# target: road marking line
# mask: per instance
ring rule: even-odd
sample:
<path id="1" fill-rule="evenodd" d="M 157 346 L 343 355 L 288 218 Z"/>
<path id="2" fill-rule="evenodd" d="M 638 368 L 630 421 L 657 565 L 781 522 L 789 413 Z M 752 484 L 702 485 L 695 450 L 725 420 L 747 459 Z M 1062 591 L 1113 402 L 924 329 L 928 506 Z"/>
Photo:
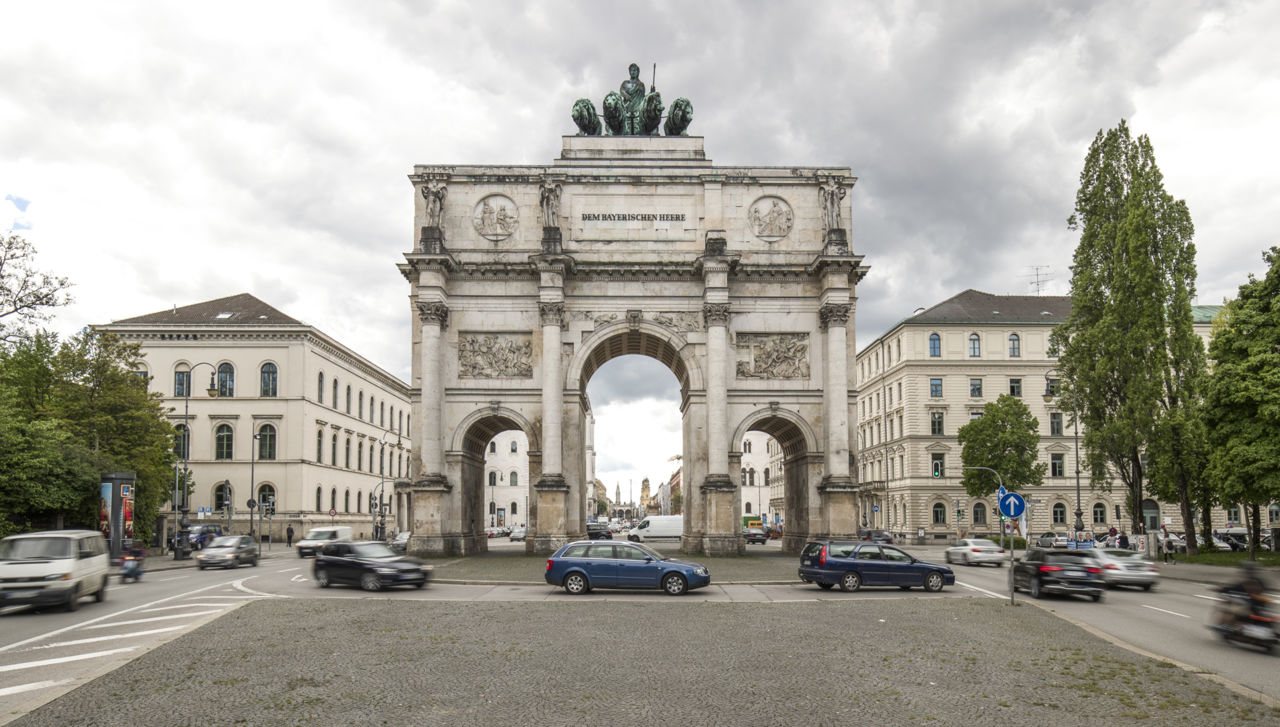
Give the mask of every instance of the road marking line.
<path id="1" fill-rule="evenodd" d="M 306 577 L 299 574 L 292 577 L 290 582 L 304 582 L 310 580 Z"/>
<path id="2" fill-rule="evenodd" d="M 217 610 L 209 610 L 190 613 L 167 615 L 127 621 L 104 623 L 83 627 L 86 629 L 94 629 L 107 628 L 166 620 L 194 617 L 217 613 L 221 612 Z"/>
<path id="3" fill-rule="evenodd" d="M 237 595 L 212 595 L 211 598 L 224 599 L 258 599 L 262 596 Z"/>
<path id="4" fill-rule="evenodd" d="M 248 578 L 233 582 L 232 586 L 237 589 L 253 595 L 254 596 L 242 596 L 238 598 L 262 597 L 275 598 L 289 598 L 288 596 L 266 593 L 251 589 L 243 585 L 243 581 Z M 252 578 L 253 576 L 248 577 Z"/>
<path id="5" fill-rule="evenodd" d="M 1006 596 L 992 591 L 968 584 L 957 581 L 956 585 L 971 589 L 972 590 L 978 591 L 992 598 L 1003 598 Z"/>
<path id="6" fill-rule="evenodd" d="M 1143 607 L 1151 609 L 1160 612 L 1185 618 L 1191 618 L 1187 615 L 1167 610 L 1144 604 L 1143 603 Z"/>
<path id="7" fill-rule="evenodd" d="M 139 613 L 149 613 L 169 610 L 182 609 L 196 607 L 226 607 L 236 605 L 233 603 L 209 602 L 192 602 L 179 605 L 157 607 L 143 610 Z"/>
<path id="8" fill-rule="evenodd" d="M 136 632 L 75 640 L 71 641 L 46 644 L 33 647 L 28 651 L 76 645 L 113 640 L 138 637 L 183 629 L 185 626 L 170 627 Z"/>
<path id="9" fill-rule="evenodd" d="M 1216 602 L 1220 602 L 1224 600 L 1224 599 L 1218 597 L 1198 594 L 1194 594 L 1193 593 L 1194 597 L 1212 601 Z"/>
<path id="10" fill-rule="evenodd" d="M 275 571 L 278 573 L 285 573 L 294 571 L 299 570 L 302 568 L 300 567 L 294 567 L 296 568 L 292 568 Z"/>
<path id="11" fill-rule="evenodd" d="M 0 688 L 0 697 L 57 686 L 71 682 L 71 678 L 64 680 L 49 680 L 25 684 L 4 688 Z"/>
<path id="12" fill-rule="evenodd" d="M 197 593 L 221 587 L 226 584 L 218 583 L 193 590 L 188 592 L 167 597 L 111 613 L 83 622 L 64 627 L 3 646 L 0 646 L 0 653 L 11 650 L 23 645 L 95 623 L 100 621 L 180 598 L 189 597 Z"/>
<path id="13" fill-rule="evenodd" d="M 140 647 L 132 646 L 109 650 L 43 660 L 0 666 L 0 672 L 5 672 L 69 662 L 96 658 L 133 651 Z"/>
<path id="14" fill-rule="evenodd" d="M 179 576 L 173 577 L 157 580 L 154 582 L 166 582 L 183 579 L 191 577 L 187 575 L 182 575 L 184 576 Z"/>

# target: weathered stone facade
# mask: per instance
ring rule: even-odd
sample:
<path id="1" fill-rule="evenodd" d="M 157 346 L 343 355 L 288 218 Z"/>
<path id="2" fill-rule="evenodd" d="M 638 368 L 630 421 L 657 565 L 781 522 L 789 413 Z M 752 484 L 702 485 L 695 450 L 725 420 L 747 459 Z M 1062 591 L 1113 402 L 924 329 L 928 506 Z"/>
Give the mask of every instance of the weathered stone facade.
<path id="1" fill-rule="evenodd" d="M 856 181 L 845 168 L 716 167 L 705 157 L 700 137 L 568 136 L 559 159 L 546 166 L 416 166 L 410 180 L 415 188 L 414 248 L 399 267 L 410 286 L 414 325 L 412 398 L 417 429 L 413 482 L 397 486 L 414 553 L 471 553 L 485 550 L 484 447 L 497 432 L 520 429 L 529 440 L 529 551 L 542 554 L 584 534 L 592 483 L 587 467 L 587 381 L 602 364 L 618 355 L 643 354 L 666 363 L 681 384 L 683 425 L 684 551 L 716 554 L 739 552 L 742 499 L 737 450 L 749 430 L 774 436 L 784 451 L 787 550 L 797 550 L 809 536 L 854 534 L 859 517 L 850 469 L 854 292 L 866 269 L 848 245 L 846 192 Z"/>

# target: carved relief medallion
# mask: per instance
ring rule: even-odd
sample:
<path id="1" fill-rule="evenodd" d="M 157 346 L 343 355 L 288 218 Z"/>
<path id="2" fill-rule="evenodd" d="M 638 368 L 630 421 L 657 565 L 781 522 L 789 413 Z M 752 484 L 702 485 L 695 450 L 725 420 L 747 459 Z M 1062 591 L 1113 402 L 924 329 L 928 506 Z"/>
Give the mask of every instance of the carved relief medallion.
<path id="1" fill-rule="evenodd" d="M 459 376 L 466 378 L 532 378 L 532 338 L 530 334 L 495 334 L 461 333 L 459 337 Z"/>
<path id="2" fill-rule="evenodd" d="M 738 334 L 737 339 L 736 374 L 738 378 L 755 379 L 808 379 L 810 371 L 808 359 L 809 346 L 807 333 L 791 334 Z"/>
<path id="3" fill-rule="evenodd" d="M 518 209 L 514 202 L 506 196 L 498 194 L 492 194 L 481 199 L 476 205 L 473 211 L 473 225 L 477 232 L 482 236 L 492 241 L 502 240 L 510 236 L 518 228 Z"/>
<path id="4" fill-rule="evenodd" d="M 756 200 L 750 207 L 748 211 L 748 218 L 752 230 L 757 237 L 768 242 L 774 242 L 782 239 L 787 236 L 793 227 L 794 215 L 792 208 L 784 199 L 776 196 L 763 196 Z"/>

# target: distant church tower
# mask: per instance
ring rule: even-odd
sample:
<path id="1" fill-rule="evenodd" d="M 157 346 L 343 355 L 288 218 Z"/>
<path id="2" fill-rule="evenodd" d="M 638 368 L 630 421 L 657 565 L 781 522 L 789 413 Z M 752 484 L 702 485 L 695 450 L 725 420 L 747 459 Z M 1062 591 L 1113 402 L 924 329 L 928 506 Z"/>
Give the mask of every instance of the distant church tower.
<path id="1" fill-rule="evenodd" d="M 641 512 L 646 512 L 650 499 L 650 483 L 647 477 L 642 480 L 641 497 L 640 504 Z"/>

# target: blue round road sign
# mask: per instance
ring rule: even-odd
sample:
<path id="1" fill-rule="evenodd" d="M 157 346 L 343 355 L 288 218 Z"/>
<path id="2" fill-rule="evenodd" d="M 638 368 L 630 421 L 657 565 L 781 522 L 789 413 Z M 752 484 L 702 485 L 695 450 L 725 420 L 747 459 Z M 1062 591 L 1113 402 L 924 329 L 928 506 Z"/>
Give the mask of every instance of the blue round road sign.
<path id="1" fill-rule="evenodd" d="M 999 499 L 999 508 L 1002 514 L 1009 518 L 1018 518 L 1025 511 L 1026 505 L 1025 499 L 1017 493 L 1012 492 L 1008 492 Z"/>

